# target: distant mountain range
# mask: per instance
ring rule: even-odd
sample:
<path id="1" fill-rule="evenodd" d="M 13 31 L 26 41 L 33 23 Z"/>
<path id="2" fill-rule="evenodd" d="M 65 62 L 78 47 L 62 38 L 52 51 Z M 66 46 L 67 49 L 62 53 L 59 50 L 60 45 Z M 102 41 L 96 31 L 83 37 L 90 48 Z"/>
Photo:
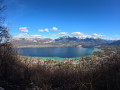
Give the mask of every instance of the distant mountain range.
<path id="1" fill-rule="evenodd" d="M 118 40 L 116 41 L 109 44 L 111 45 L 116 45 L 120 46 L 120 40 Z"/>
<path id="2" fill-rule="evenodd" d="M 108 43 L 108 41 L 106 40 L 101 39 L 97 38 L 99 39 L 89 38 L 82 39 L 75 37 L 63 36 L 65 37 L 61 37 L 57 39 L 55 39 L 55 41 L 63 43 L 65 43 L 74 42 L 72 41 L 82 43 L 82 42 L 86 43 L 84 42 L 89 43 L 87 42 L 91 43 L 95 43 L 99 44 Z"/>
<path id="3" fill-rule="evenodd" d="M 14 39 L 11 41 L 15 44 L 13 45 L 20 46 L 34 46 L 38 45 L 39 46 L 40 45 L 45 46 L 43 45 L 48 46 L 77 46 L 81 45 L 85 47 L 87 47 L 91 46 L 89 47 L 103 44 L 107 44 L 111 42 L 113 41 L 111 41 L 98 38 L 97 39 L 93 38 L 91 38 L 81 39 L 76 37 L 62 36 L 64 37 L 59 37 L 59 38 L 52 40 L 54 39 L 46 38 L 22 38 Z"/>
<path id="4" fill-rule="evenodd" d="M 20 38 L 16 39 L 13 39 L 12 42 L 17 46 L 21 46 L 34 45 L 38 45 L 49 44 L 54 43 L 54 40 L 53 40 L 49 38 Z"/>

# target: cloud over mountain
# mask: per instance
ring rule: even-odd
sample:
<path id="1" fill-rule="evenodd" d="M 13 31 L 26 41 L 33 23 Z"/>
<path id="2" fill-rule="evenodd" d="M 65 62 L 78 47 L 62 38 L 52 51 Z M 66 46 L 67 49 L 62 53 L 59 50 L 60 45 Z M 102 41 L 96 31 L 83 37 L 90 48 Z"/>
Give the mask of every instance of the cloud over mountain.
<path id="1" fill-rule="evenodd" d="M 84 34 L 80 32 L 74 32 L 73 31 L 72 36 L 83 36 Z"/>
<path id="2" fill-rule="evenodd" d="M 21 33 L 16 36 L 13 37 L 15 38 L 28 38 L 30 36 L 26 33 Z"/>
<path id="3" fill-rule="evenodd" d="M 31 37 L 36 38 L 41 38 L 41 35 L 30 35 Z"/>
<path id="4" fill-rule="evenodd" d="M 91 38 L 96 38 L 105 37 L 105 35 L 99 34 L 95 34 L 97 33 L 90 35 L 89 35 L 79 32 L 74 32 L 73 31 L 72 36 L 82 38 L 80 39 Z"/>
<path id="5" fill-rule="evenodd" d="M 105 35 L 97 34 L 96 33 L 91 36 L 95 37 L 105 37 Z"/>
<path id="6" fill-rule="evenodd" d="M 63 36 L 69 34 L 66 32 L 59 32 L 61 33 L 51 34 L 49 35 L 54 37 L 58 36 Z"/>
<path id="7" fill-rule="evenodd" d="M 15 38 L 41 38 L 43 36 L 41 35 L 30 35 L 27 33 L 21 33 L 16 36 L 13 37 Z"/>
<path id="8" fill-rule="evenodd" d="M 65 32 L 62 32 L 58 33 L 58 35 L 67 35 L 69 33 Z"/>

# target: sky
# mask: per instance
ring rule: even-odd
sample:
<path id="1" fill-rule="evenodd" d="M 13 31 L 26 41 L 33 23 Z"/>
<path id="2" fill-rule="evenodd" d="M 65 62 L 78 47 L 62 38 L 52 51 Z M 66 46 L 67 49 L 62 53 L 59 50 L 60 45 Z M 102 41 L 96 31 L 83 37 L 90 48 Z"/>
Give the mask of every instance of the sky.
<path id="1" fill-rule="evenodd" d="M 5 12 L 6 14 L 6 20 L 5 25 L 7 25 L 8 26 L 10 30 L 10 34 L 15 38 L 57 38 L 63 36 L 73 36 L 81 38 L 93 38 L 114 39 L 120 39 L 120 0 L 5 0 L 5 4 L 7 5 L 7 8 Z"/>

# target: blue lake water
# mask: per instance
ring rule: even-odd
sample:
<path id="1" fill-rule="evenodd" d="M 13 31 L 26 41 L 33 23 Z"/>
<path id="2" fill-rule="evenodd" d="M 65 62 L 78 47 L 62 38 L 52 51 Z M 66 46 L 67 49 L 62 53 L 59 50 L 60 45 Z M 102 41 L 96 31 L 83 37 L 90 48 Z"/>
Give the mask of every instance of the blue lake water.
<path id="1" fill-rule="evenodd" d="M 25 56 L 35 57 L 44 58 L 56 58 L 54 59 L 63 58 L 76 58 L 86 56 L 91 56 L 94 51 L 102 51 L 99 49 L 94 48 L 90 48 L 76 47 L 44 47 L 40 48 L 21 48 L 17 50 L 20 50 L 21 54 L 20 52 L 20 55 Z"/>

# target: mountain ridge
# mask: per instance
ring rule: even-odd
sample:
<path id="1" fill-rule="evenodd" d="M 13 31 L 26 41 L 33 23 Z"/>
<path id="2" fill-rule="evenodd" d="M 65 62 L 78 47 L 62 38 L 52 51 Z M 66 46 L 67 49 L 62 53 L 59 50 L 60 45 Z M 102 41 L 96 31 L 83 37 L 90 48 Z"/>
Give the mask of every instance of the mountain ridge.
<path id="1" fill-rule="evenodd" d="M 22 38 L 14 39 L 11 41 L 15 44 L 13 45 L 20 46 L 32 46 L 30 47 L 35 46 L 42 47 L 40 46 L 45 47 L 43 46 L 48 47 L 46 46 L 50 47 L 48 46 L 54 46 L 52 47 L 57 46 L 80 46 L 87 47 L 91 47 L 104 44 L 108 44 L 109 42 L 106 40 L 98 38 L 94 39 L 96 38 L 89 38 L 83 39 L 75 37 L 63 36 L 64 37 L 60 37 L 56 39 L 46 38 Z"/>
<path id="2" fill-rule="evenodd" d="M 111 45 L 115 45 L 120 46 L 120 40 L 118 40 L 116 41 L 109 44 Z"/>

